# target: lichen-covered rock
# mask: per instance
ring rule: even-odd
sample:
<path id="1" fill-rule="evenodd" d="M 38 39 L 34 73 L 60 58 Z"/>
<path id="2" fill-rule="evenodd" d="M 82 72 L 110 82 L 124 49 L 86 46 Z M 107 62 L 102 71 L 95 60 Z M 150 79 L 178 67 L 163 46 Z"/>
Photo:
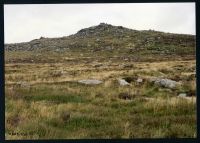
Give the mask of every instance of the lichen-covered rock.
<path id="1" fill-rule="evenodd" d="M 154 84 L 159 86 L 172 89 L 177 88 L 175 87 L 179 84 L 175 81 L 170 79 L 163 78 L 165 79 L 161 78 L 153 78 L 149 80 L 152 82 L 154 82 Z"/>

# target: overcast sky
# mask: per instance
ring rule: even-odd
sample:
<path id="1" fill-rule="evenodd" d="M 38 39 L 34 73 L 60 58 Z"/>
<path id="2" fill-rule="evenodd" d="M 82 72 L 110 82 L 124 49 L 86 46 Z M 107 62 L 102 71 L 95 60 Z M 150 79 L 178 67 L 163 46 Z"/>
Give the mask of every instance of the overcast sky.
<path id="1" fill-rule="evenodd" d="M 47 4 L 39 5 L 35 4 L 25 5 L 5 5 L 4 10 L 5 39 L 5 43 L 10 43 L 25 42 L 42 37 L 58 37 L 67 36 L 71 34 L 75 34 L 80 29 L 92 26 L 97 25 L 102 22 L 114 25 L 127 27 L 138 30 L 147 30 L 151 29 L 159 31 L 174 33 L 194 34 L 196 33 L 195 20 L 195 3 L 142 3 L 136 4 L 131 4 Z"/>

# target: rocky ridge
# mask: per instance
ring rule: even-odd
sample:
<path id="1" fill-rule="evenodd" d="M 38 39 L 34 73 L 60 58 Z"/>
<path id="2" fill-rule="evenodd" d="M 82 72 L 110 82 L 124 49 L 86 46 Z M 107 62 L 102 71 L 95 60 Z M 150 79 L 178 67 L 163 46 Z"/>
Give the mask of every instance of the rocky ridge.
<path id="1" fill-rule="evenodd" d="M 195 35 L 176 34 L 160 32 L 152 30 L 144 30 L 140 31 L 127 28 L 120 26 L 114 26 L 110 24 L 100 23 L 99 25 L 90 27 L 88 28 L 82 29 L 75 34 L 58 38 L 46 38 L 42 37 L 38 39 L 35 39 L 29 42 L 18 43 L 10 44 L 5 44 L 5 51 L 31 51 L 44 52 L 48 51 L 61 52 L 66 51 L 83 53 L 87 52 L 91 53 L 102 52 L 111 52 L 115 51 L 115 55 L 118 56 L 118 54 L 131 55 L 135 53 L 140 53 L 144 55 L 146 54 L 175 55 L 195 55 Z"/>
<path id="2" fill-rule="evenodd" d="M 157 47 L 161 52 L 162 50 L 161 46 L 158 47 L 159 44 L 170 45 L 178 45 L 182 47 L 190 47 L 188 46 L 195 47 L 195 35 L 188 35 L 176 34 L 166 33 L 150 30 L 137 31 L 137 30 L 130 29 L 120 26 L 114 26 L 109 24 L 101 23 L 99 25 L 90 27 L 88 28 L 82 29 L 76 33 L 76 34 L 59 38 L 46 38 L 42 37 L 39 39 L 35 39 L 29 42 L 18 43 L 12 44 L 5 44 L 5 51 L 20 50 L 27 50 L 29 51 L 42 49 L 58 51 L 60 49 L 67 49 L 79 47 L 79 48 L 96 47 L 102 48 L 103 47 L 108 50 L 111 50 L 115 48 L 120 48 L 139 49 L 150 48 L 148 49 L 154 48 L 151 46 Z"/>

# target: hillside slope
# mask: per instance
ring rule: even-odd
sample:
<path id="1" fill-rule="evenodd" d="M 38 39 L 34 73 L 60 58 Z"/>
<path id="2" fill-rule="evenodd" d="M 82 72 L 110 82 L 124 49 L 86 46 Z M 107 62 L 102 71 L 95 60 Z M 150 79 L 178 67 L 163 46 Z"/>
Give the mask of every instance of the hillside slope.
<path id="1" fill-rule="evenodd" d="M 109 24 L 101 23 L 99 25 L 90 27 L 88 28 L 82 29 L 75 34 L 69 36 L 58 38 L 47 38 L 41 37 L 40 39 L 36 39 L 29 42 L 10 44 L 5 44 L 5 51 L 31 51 L 39 53 L 55 52 L 56 53 L 67 53 L 68 56 L 72 55 L 76 56 L 81 54 L 81 56 L 98 57 L 98 56 L 105 57 L 120 57 L 151 56 L 166 56 L 170 57 L 177 56 L 183 57 L 190 56 L 195 56 L 195 35 L 176 34 L 160 32 L 152 30 L 145 30 L 141 31 L 130 29 L 120 26 L 114 26 Z"/>

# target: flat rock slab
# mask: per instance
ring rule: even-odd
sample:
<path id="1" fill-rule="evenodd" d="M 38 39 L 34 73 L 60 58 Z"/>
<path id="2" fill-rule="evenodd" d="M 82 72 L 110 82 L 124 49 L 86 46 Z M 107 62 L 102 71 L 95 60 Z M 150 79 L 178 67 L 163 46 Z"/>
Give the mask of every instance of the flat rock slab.
<path id="1" fill-rule="evenodd" d="M 177 96 L 180 97 L 187 97 L 187 94 L 185 93 L 181 93 Z"/>
<path id="2" fill-rule="evenodd" d="M 94 79 L 87 79 L 83 80 L 79 80 L 78 82 L 84 84 L 91 85 L 95 85 L 103 83 L 102 82 L 102 81 Z"/>
<path id="3" fill-rule="evenodd" d="M 154 82 L 154 84 L 158 85 L 162 87 L 170 88 L 171 89 L 176 88 L 176 87 L 178 83 L 177 82 L 170 79 L 166 79 L 165 77 L 165 79 L 159 78 L 154 78 L 149 81 Z"/>
<path id="4" fill-rule="evenodd" d="M 126 80 L 122 79 L 118 79 L 119 84 L 122 86 L 130 85 Z"/>

